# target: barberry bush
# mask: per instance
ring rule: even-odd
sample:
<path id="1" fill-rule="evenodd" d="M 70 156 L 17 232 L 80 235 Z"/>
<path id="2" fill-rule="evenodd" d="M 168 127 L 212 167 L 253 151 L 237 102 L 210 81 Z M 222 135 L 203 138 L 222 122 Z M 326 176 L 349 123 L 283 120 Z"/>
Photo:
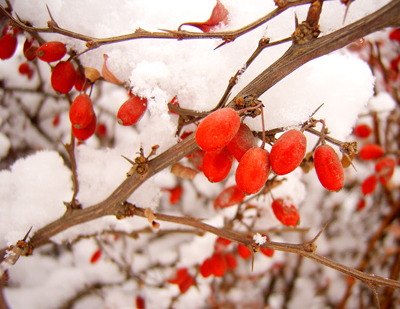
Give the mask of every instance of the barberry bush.
<path id="1" fill-rule="evenodd" d="M 395 308 L 400 306 L 399 194 L 400 54 L 400 0 L 354 0 L 291 0 L 123 1 L 50 1 L 0 0 L 0 308 L 18 309 L 91 308 L 323 308 Z"/>

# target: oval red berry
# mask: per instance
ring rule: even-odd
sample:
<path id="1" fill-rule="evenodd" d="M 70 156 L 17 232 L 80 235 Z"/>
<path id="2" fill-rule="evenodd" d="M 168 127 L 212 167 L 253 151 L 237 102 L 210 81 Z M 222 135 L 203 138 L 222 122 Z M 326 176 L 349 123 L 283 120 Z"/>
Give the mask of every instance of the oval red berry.
<path id="1" fill-rule="evenodd" d="M 321 145 L 316 148 L 314 155 L 314 164 L 317 175 L 320 182 L 324 188 L 330 191 L 337 191 L 341 189 L 344 185 L 344 173 L 342 165 L 340 160 L 334 149 L 328 145 Z"/>
<path id="2" fill-rule="evenodd" d="M 225 259 L 223 255 L 220 253 L 214 253 L 212 257 L 211 258 L 211 266 L 213 275 L 217 277 L 221 277 L 224 276 L 225 273 L 227 268 L 227 264 Z"/>
<path id="3" fill-rule="evenodd" d="M 253 147 L 256 146 L 256 142 L 251 130 L 248 126 L 244 124 L 240 124 L 239 130 L 238 131 L 233 138 L 227 145 L 227 147 L 230 153 L 235 157 L 237 161 L 240 161 L 242 157 L 247 151 L 248 150 Z"/>
<path id="4" fill-rule="evenodd" d="M 74 85 L 76 78 L 76 72 L 74 67 L 71 62 L 60 61 L 54 68 L 51 75 L 51 84 L 54 90 L 63 94 L 67 93 L 71 90 Z"/>
<path id="5" fill-rule="evenodd" d="M 365 124 L 359 124 L 361 125 L 357 125 L 354 129 L 354 135 L 360 138 L 365 138 L 369 137 L 372 132 L 372 128 L 369 125 Z"/>
<path id="6" fill-rule="evenodd" d="M 199 270 L 201 275 L 205 278 L 209 277 L 212 273 L 211 259 L 209 258 L 208 258 L 204 260 Z"/>
<path id="7" fill-rule="evenodd" d="M 304 134 L 297 130 L 293 129 L 286 132 L 278 138 L 271 149 L 270 157 L 271 169 L 278 175 L 285 175 L 291 172 L 297 168 L 300 164 L 305 156 L 307 144 L 306 138 Z"/>
<path id="8" fill-rule="evenodd" d="M 269 152 L 265 150 L 258 147 L 253 147 L 245 153 L 238 165 L 235 176 L 236 183 L 239 189 L 246 194 L 253 194 L 259 192 L 264 186 L 269 174 L 270 166 L 270 159 Z"/>
<path id="9" fill-rule="evenodd" d="M 52 41 L 44 44 L 38 49 L 36 53 L 38 58 L 43 61 L 48 62 L 52 62 L 61 60 L 63 58 L 67 51 L 65 44 L 57 41 Z"/>
<path id="10" fill-rule="evenodd" d="M 214 208 L 219 207 L 223 208 L 232 206 L 238 204 L 243 201 L 244 197 L 245 199 L 245 194 L 235 185 L 229 187 L 224 189 L 218 196 L 214 202 Z"/>
<path id="11" fill-rule="evenodd" d="M 80 129 L 78 129 L 73 126 L 72 127 L 72 132 L 75 137 L 76 138 L 80 140 L 85 140 L 92 136 L 94 134 L 96 127 L 96 116 L 94 113 L 93 116 L 92 120 L 89 125 L 84 128 Z"/>
<path id="12" fill-rule="evenodd" d="M 5 60 L 11 58 L 14 54 L 16 50 L 17 46 L 17 40 L 16 36 L 12 33 L 7 33 L 7 34 L 0 38 L 0 59 Z"/>
<path id="13" fill-rule="evenodd" d="M 136 124 L 143 116 L 147 108 L 147 99 L 139 97 L 134 95 L 122 104 L 119 109 L 117 115 L 117 122 L 121 125 L 126 126 L 130 126 Z"/>
<path id="14" fill-rule="evenodd" d="M 281 223 L 287 226 L 297 226 L 298 222 L 300 219 L 300 217 L 297 210 L 295 206 L 284 200 L 280 198 L 273 200 L 273 201 L 271 206 L 275 216 Z"/>
<path id="15" fill-rule="evenodd" d="M 362 147 L 359 153 L 360 158 L 363 160 L 370 160 L 377 159 L 383 156 L 384 154 L 384 149 L 380 146 L 376 144 L 367 144 Z"/>
<path id="16" fill-rule="evenodd" d="M 375 166 L 375 170 L 378 174 L 379 176 L 379 180 L 382 184 L 386 184 L 390 180 L 394 173 L 394 169 L 396 165 L 396 162 L 394 158 L 390 157 L 386 157 L 378 161 Z"/>
<path id="17" fill-rule="evenodd" d="M 237 251 L 240 257 L 244 259 L 247 259 L 251 257 L 251 251 L 245 246 L 241 244 L 238 244 Z"/>
<path id="18" fill-rule="evenodd" d="M 229 173 L 231 169 L 233 160 L 233 156 L 229 152 L 225 146 L 222 150 L 212 151 L 206 151 L 203 158 L 203 172 L 204 174 L 210 182 L 219 182 L 226 178 Z"/>
<path id="19" fill-rule="evenodd" d="M 200 148 L 206 151 L 213 151 L 221 149 L 227 145 L 233 138 L 238 131 L 240 126 L 240 118 L 234 110 L 230 108 L 225 108 L 216 111 L 212 113 L 205 117 L 198 127 L 195 137 L 196 141 Z"/>
<path id="20" fill-rule="evenodd" d="M 363 194 L 366 195 L 373 193 L 375 190 L 378 180 L 377 176 L 374 174 L 365 179 L 363 182 L 361 187 L 362 189 Z"/>
<path id="21" fill-rule="evenodd" d="M 83 93 L 77 96 L 74 100 L 70 107 L 69 113 L 69 117 L 72 125 L 77 129 L 82 129 L 88 126 L 91 122 L 93 118 L 94 112 L 91 100 L 89 96 Z"/>

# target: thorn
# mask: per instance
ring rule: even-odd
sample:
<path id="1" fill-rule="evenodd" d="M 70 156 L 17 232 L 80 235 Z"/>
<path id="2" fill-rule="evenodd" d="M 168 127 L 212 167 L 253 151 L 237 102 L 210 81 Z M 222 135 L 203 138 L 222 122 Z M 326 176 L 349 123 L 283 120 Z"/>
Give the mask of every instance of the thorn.
<path id="1" fill-rule="evenodd" d="M 23 240 L 23 241 L 27 241 L 25 240 L 27 239 L 29 234 L 31 231 L 33 227 L 32 225 L 31 227 L 24 237 Z"/>
<path id="2" fill-rule="evenodd" d="M 297 15 L 295 12 L 295 29 L 297 29 L 299 24 Z"/>
<path id="3" fill-rule="evenodd" d="M 127 160 L 127 161 L 133 165 L 136 165 L 136 163 L 126 157 L 122 155 L 120 156 L 122 157 Z"/>
<path id="4" fill-rule="evenodd" d="M 323 102 L 311 115 L 310 118 L 314 116 L 317 112 L 324 104 Z"/>
<path id="5" fill-rule="evenodd" d="M 343 25 L 345 22 L 345 20 L 347 16 L 350 6 L 350 4 L 351 4 L 353 0 L 348 0 L 348 3 L 346 4 L 346 8 L 343 20 Z"/>
<path id="6" fill-rule="evenodd" d="M 47 4 L 46 3 L 47 10 L 49 14 L 51 20 L 52 21 L 48 22 L 48 26 L 51 28 L 52 27 L 58 27 L 58 25 L 52 16 L 52 15 Z"/>
<path id="7" fill-rule="evenodd" d="M 219 48 L 228 43 L 233 42 L 230 40 L 224 40 L 223 42 L 213 49 L 215 50 Z"/>
<path id="8" fill-rule="evenodd" d="M 319 237 L 326 228 L 330 222 L 332 220 L 328 220 L 322 228 L 318 233 L 310 242 L 310 243 L 314 243 Z"/>

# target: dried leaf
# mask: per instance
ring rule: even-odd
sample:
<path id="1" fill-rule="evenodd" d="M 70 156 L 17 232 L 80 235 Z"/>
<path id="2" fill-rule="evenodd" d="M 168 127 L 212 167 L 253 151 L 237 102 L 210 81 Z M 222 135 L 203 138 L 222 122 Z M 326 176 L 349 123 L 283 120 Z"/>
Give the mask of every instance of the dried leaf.
<path id="1" fill-rule="evenodd" d="M 98 79 L 99 79 L 101 75 L 100 74 L 98 70 L 94 68 L 88 67 L 84 67 L 84 73 L 86 78 L 92 83 L 93 83 Z"/>
<path id="2" fill-rule="evenodd" d="M 146 208 L 145 211 L 145 215 L 148 221 L 152 226 L 154 229 L 158 229 L 160 226 L 160 224 L 159 223 L 155 221 L 156 217 L 152 211 L 151 208 Z"/>
<path id="3" fill-rule="evenodd" d="M 108 55 L 104 54 L 103 53 L 104 61 L 102 71 L 103 78 L 107 81 L 118 85 L 122 85 L 125 83 L 123 82 L 122 82 L 114 76 L 114 75 L 108 68 L 106 64 L 107 59 L 109 58 Z"/>
<path id="4" fill-rule="evenodd" d="M 179 163 L 176 163 L 172 165 L 171 169 L 171 173 L 178 177 L 189 179 L 193 180 L 197 174 L 198 172 L 191 168 L 187 167 L 184 166 Z"/>
<path id="5" fill-rule="evenodd" d="M 228 11 L 219 0 L 217 0 L 215 7 L 214 7 L 210 17 L 207 21 L 203 22 L 189 22 L 181 24 L 178 28 L 179 32 L 180 31 L 182 26 L 184 25 L 193 26 L 198 28 L 204 32 L 209 32 L 215 29 L 220 23 L 224 23 L 226 25 L 228 22 Z"/>

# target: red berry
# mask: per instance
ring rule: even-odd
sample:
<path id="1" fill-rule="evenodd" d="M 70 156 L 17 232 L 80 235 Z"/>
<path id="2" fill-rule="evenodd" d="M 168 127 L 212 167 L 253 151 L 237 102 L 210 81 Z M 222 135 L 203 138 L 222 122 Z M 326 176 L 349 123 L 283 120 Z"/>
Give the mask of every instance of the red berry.
<path id="1" fill-rule="evenodd" d="M 253 147 L 245 153 L 238 165 L 235 176 L 237 186 L 240 190 L 246 194 L 253 194 L 259 192 L 263 187 L 268 177 L 270 167 L 269 152 L 265 150 L 258 147 Z"/>
<path id="2" fill-rule="evenodd" d="M 280 198 L 273 200 L 272 205 L 272 209 L 276 218 L 283 224 L 287 226 L 296 226 L 298 222 L 300 219 L 300 217 L 297 210 L 295 206 Z"/>
<path id="3" fill-rule="evenodd" d="M 82 129 L 76 129 L 73 125 L 72 128 L 72 132 L 75 137 L 76 138 L 80 140 L 85 140 L 92 136 L 95 131 L 96 127 L 96 116 L 94 113 L 93 116 L 92 120 L 89 125 Z"/>
<path id="4" fill-rule="evenodd" d="M 214 251 L 218 253 L 220 253 L 224 251 L 227 247 L 228 246 L 232 243 L 232 241 L 221 237 L 218 237 L 214 245 Z"/>
<path id="5" fill-rule="evenodd" d="M 198 127 L 195 138 L 197 143 L 202 150 L 209 151 L 213 151 L 221 149 L 227 145 L 233 138 L 238 131 L 240 126 L 240 118 L 234 110 L 230 108 L 223 108 L 212 113 L 205 117 Z"/>
<path id="6" fill-rule="evenodd" d="M 278 138 L 271 149 L 270 158 L 271 165 L 271 169 L 278 175 L 285 175 L 291 172 L 297 168 L 300 164 L 305 156 L 307 143 L 305 135 L 300 131 L 293 129 L 286 132 Z"/>
<path id="7" fill-rule="evenodd" d="M 142 296 L 137 296 L 136 299 L 136 308 L 139 309 L 145 309 L 145 302 L 144 298 L 140 297 Z"/>
<path id="8" fill-rule="evenodd" d="M 251 130 L 248 126 L 244 124 L 240 124 L 239 130 L 238 131 L 233 138 L 228 144 L 227 147 L 230 153 L 235 157 L 237 161 L 240 161 L 242 157 L 247 151 L 248 150 L 253 147 L 256 146 L 256 142 Z"/>
<path id="9" fill-rule="evenodd" d="M 53 121 L 52 123 L 54 127 L 58 126 L 60 122 L 60 114 L 58 114 L 54 116 Z"/>
<path id="10" fill-rule="evenodd" d="M 107 127 L 104 123 L 100 123 L 97 125 L 96 132 L 99 137 L 105 137 L 107 134 Z"/>
<path id="11" fill-rule="evenodd" d="M 37 51 L 37 57 L 41 60 L 47 62 L 52 62 L 61 60 L 63 58 L 67 51 L 65 44 L 57 41 L 51 41 L 53 42 L 48 42 L 41 46 Z"/>
<path id="12" fill-rule="evenodd" d="M 147 108 L 147 99 L 139 97 L 134 95 L 122 104 L 119 109 L 117 115 L 117 122 L 121 125 L 126 126 L 130 126 L 135 124 L 141 119 L 145 112 Z"/>
<path id="13" fill-rule="evenodd" d="M 89 96 L 84 93 L 77 96 L 71 104 L 69 112 L 69 116 L 72 126 L 78 129 L 82 129 L 88 126 L 91 122 L 93 118 L 94 112 L 91 100 Z"/>
<path id="14" fill-rule="evenodd" d="M 209 277 L 212 273 L 211 259 L 209 258 L 208 258 L 204 260 L 199 270 L 201 275 L 205 278 Z"/>
<path id="15" fill-rule="evenodd" d="M 230 171 L 232 166 L 233 160 L 233 156 L 229 152 L 225 146 L 222 150 L 212 151 L 206 151 L 204 155 L 203 162 L 203 172 L 204 174 L 210 182 L 219 182 L 226 178 Z"/>
<path id="16" fill-rule="evenodd" d="M 221 277 L 224 276 L 225 273 L 227 268 L 227 264 L 225 259 L 223 255 L 220 253 L 214 253 L 212 257 L 211 258 L 211 266 L 213 275 L 217 277 Z"/>
<path id="17" fill-rule="evenodd" d="M 364 195 L 367 195 L 373 193 L 375 190 L 378 180 L 377 176 L 374 174 L 365 179 L 362 184 L 361 188 Z"/>
<path id="18" fill-rule="evenodd" d="M 177 187 L 170 189 L 165 189 L 170 192 L 170 198 L 169 200 L 172 205 L 176 204 L 179 201 L 183 191 L 183 189 L 179 184 Z"/>
<path id="19" fill-rule="evenodd" d="M 372 128 L 369 125 L 365 124 L 360 124 L 355 127 L 353 133 L 354 135 L 360 138 L 365 138 L 369 137 L 372 132 Z"/>
<path id="20" fill-rule="evenodd" d="M 28 79 L 31 79 L 33 76 L 34 72 L 33 68 L 31 68 L 28 62 L 23 62 L 19 67 L 19 73 L 23 75 L 27 75 Z"/>
<path id="21" fill-rule="evenodd" d="M 64 94 L 68 93 L 74 85 L 76 78 L 76 72 L 74 67 L 71 62 L 60 61 L 54 68 L 51 75 L 51 83 L 54 90 Z"/>
<path id="22" fill-rule="evenodd" d="M 268 257 L 272 257 L 274 255 L 274 251 L 273 249 L 265 248 L 260 248 L 260 250 L 264 255 Z"/>
<path id="23" fill-rule="evenodd" d="M 400 43 L 400 28 L 399 28 L 392 30 L 389 35 L 389 39 L 392 40 L 394 40 Z"/>
<path id="24" fill-rule="evenodd" d="M 229 187 L 224 189 L 218 196 L 214 202 L 214 208 L 219 207 L 223 208 L 231 206 L 238 204 L 243 201 L 244 197 L 245 199 L 245 194 L 235 185 Z"/>
<path id="25" fill-rule="evenodd" d="M 35 59 L 36 58 L 36 54 L 38 47 L 35 45 L 32 44 L 36 41 L 35 40 L 34 38 L 26 38 L 26 39 L 23 46 L 23 51 L 24 55 L 28 61 L 31 61 Z"/>
<path id="26" fill-rule="evenodd" d="M 359 153 L 360 158 L 363 160 L 370 160 L 377 159 L 383 156 L 384 152 L 384 149 L 380 146 L 376 144 L 367 144 L 362 147 Z"/>
<path id="27" fill-rule="evenodd" d="M 79 66 L 76 70 L 76 78 L 74 86 L 77 91 L 80 91 L 85 90 L 87 88 L 88 84 L 86 81 L 86 76 L 80 67 Z M 83 90 L 84 84 L 85 86 L 85 89 L 84 88 Z M 86 86 L 85 84 L 85 81 L 86 83 Z"/>
<path id="28" fill-rule="evenodd" d="M 5 60 L 11 58 L 14 54 L 16 50 L 17 46 L 17 40 L 16 36 L 12 33 L 7 33 L 7 34 L 0 38 L 0 59 Z"/>
<path id="29" fill-rule="evenodd" d="M 172 279 L 168 279 L 167 282 L 174 284 L 182 284 L 182 283 L 186 278 L 189 274 L 188 273 L 188 269 L 186 268 L 180 268 L 176 270 L 175 278 Z"/>
<path id="30" fill-rule="evenodd" d="M 183 294 L 194 284 L 194 279 L 190 274 L 189 276 L 188 274 L 182 283 L 178 284 L 179 285 L 180 293 Z"/>
<path id="31" fill-rule="evenodd" d="M 386 184 L 390 180 L 393 175 L 395 166 L 396 166 L 396 160 L 391 157 L 387 157 L 378 161 L 375 166 L 375 170 L 378 174 L 379 176 L 379 180 L 382 184 Z"/>
<path id="32" fill-rule="evenodd" d="M 357 205 L 357 206 L 356 210 L 358 211 L 362 210 L 365 206 L 366 203 L 364 198 L 360 199 Z"/>
<path id="33" fill-rule="evenodd" d="M 251 257 L 251 255 L 252 255 L 250 250 L 245 246 L 241 244 L 238 244 L 237 251 L 240 257 L 244 259 L 247 259 Z"/>
<path id="34" fill-rule="evenodd" d="M 101 256 L 102 251 L 99 248 L 92 256 L 90 262 L 92 264 L 93 264 L 99 260 Z"/>
<path id="35" fill-rule="evenodd" d="M 334 149 L 328 145 L 321 145 L 316 148 L 314 155 L 314 164 L 317 175 L 320 182 L 324 188 L 330 191 L 337 191 L 341 189 L 344 185 L 344 173 L 342 165 L 340 160 Z"/>
<path id="36" fill-rule="evenodd" d="M 225 258 L 227 266 L 227 269 L 232 270 L 234 270 L 236 268 L 238 263 L 236 257 L 233 253 L 229 252 L 225 254 Z"/>

